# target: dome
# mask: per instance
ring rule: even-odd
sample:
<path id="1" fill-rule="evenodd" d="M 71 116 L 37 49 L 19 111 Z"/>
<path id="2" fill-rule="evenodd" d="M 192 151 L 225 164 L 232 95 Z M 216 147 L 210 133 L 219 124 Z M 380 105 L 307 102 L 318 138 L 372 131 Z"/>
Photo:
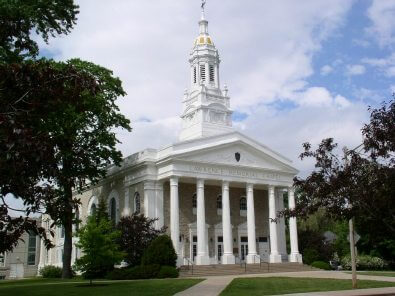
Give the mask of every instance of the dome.
<path id="1" fill-rule="evenodd" d="M 195 47 L 197 45 L 214 45 L 210 36 L 206 35 L 202 35 L 198 36 L 195 40 L 194 43 Z"/>

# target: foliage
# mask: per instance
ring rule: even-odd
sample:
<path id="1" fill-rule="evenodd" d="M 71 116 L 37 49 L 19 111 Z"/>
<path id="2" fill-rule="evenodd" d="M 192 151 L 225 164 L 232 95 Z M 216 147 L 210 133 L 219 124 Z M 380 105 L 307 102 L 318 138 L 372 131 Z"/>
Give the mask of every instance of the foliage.
<path id="1" fill-rule="evenodd" d="M 303 255 L 303 262 L 306 264 L 310 264 L 315 261 L 320 259 L 320 255 L 318 251 L 314 248 L 307 248 L 303 250 L 301 250 L 301 254 Z"/>
<path id="2" fill-rule="evenodd" d="M 119 280 L 142 279 L 146 279 L 157 278 L 159 273 L 161 269 L 161 265 L 140 265 L 138 266 L 130 267 L 119 269 L 115 269 L 107 274 L 106 278 L 112 280 Z"/>
<path id="3" fill-rule="evenodd" d="M 48 265 L 39 270 L 39 274 L 44 278 L 61 278 L 62 274 L 62 268 L 56 266 Z"/>
<path id="4" fill-rule="evenodd" d="M 160 235 L 152 241 L 148 247 L 144 252 L 142 259 L 142 265 L 146 265 L 157 264 L 162 266 L 166 265 L 176 267 L 177 254 L 174 249 L 172 241 L 168 235 Z"/>
<path id="5" fill-rule="evenodd" d="M 119 247 L 116 242 L 120 235 L 119 231 L 114 231 L 111 222 L 105 219 L 101 219 L 97 223 L 95 215 L 88 217 L 87 224 L 82 227 L 78 232 L 79 242 L 77 243 L 77 247 L 82 249 L 83 255 L 81 258 L 77 259 L 75 265 L 77 270 L 81 271 L 84 277 L 91 280 L 95 278 L 102 278 L 110 271 L 114 269 L 114 264 L 120 263 L 125 254 L 119 250 Z"/>
<path id="6" fill-rule="evenodd" d="M 101 220 L 110 221 L 108 212 L 108 208 L 106 202 L 104 198 L 99 198 L 98 203 L 98 205 L 94 214 L 94 215 L 97 225 Z"/>
<path id="7" fill-rule="evenodd" d="M 26 57 L 35 57 L 38 53 L 37 39 L 31 36 L 33 31 L 47 42 L 50 36 L 52 37 L 63 34 L 68 34 L 74 26 L 78 12 L 78 6 L 75 5 L 73 0 L 56 0 L 52 1 L 44 0 L 0 0 L 0 61 L 16 61 Z"/>
<path id="8" fill-rule="evenodd" d="M 158 274 L 158 278 L 176 278 L 179 276 L 179 272 L 178 269 L 172 266 L 161 266 L 161 268 Z"/>
<path id="9" fill-rule="evenodd" d="M 320 231 L 318 231 L 307 229 L 308 230 L 303 230 L 298 233 L 300 244 L 300 250 L 303 256 L 303 260 L 306 264 L 310 264 L 314 261 L 321 260 L 325 261 L 329 261 L 333 254 L 333 249 L 332 244 L 328 243 Z"/>
<path id="10" fill-rule="evenodd" d="M 330 267 L 329 263 L 322 261 L 315 261 L 311 263 L 311 266 L 319 269 L 327 270 L 331 270 L 331 265 Z"/>
<path id="11" fill-rule="evenodd" d="M 352 150 L 344 149 L 344 157 L 337 156 L 337 144 L 330 138 L 322 140 L 317 149 L 313 151 L 310 143 L 303 144 L 304 152 L 300 155 L 300 159 L 315 158 L 315 169 L 306 179 L 295 177 L 294 184 L 298 190 L 296 206 L 294 210 L 287 210 L 282 213 L 288 216 L 297 216 L 305 218 L 321 209 L 325 209 L 325 213 L 329 218 L 341 221 L 347 221 L 351 218 L 355 218 L 357 231 L 362 237 L 359 245 L 366 253 L 370 249 L 374 249 L 387 260 L 395 262 L 395 198 L 395 154 L 395 101 L 390 101 L 379 109 L 370 109 L 371 114 L 370 123 L 365 125 L 362 130 L 364 139 L 362 147 L 364 153 L 359 153 L 356 149 Z"/>
<path id="12" fill-rule="evenodd" d="M 156 237 L 165 232 L 165 228 L 158 230 L 154 228 L 154 224 L 157 219 L 152 219 L 148 218 L 141 214 L 133 214 L 133 215 L 121 218 L 119 224 L 118 222 L 117 229 L 122 233 L 118 241 L 121 248 L 127 255 L 125 260 L 129 265 L 133 266 L 140 265 L 143 254 L 150 244 Z"/>
<path id="13" fill-rule="evenodd" d="M 382 270 L 387 268 L 388 264 L 382 259 L 378 257 L 375 257 L 367 255 L 361 255 L 356 257 L 356 263 L 357 269 L 362 270 Z M 351 270 L 351 258 L 349 255 L 345 256 L 341 259 L 341 263 L 342 267 L 346 270 Z"/>

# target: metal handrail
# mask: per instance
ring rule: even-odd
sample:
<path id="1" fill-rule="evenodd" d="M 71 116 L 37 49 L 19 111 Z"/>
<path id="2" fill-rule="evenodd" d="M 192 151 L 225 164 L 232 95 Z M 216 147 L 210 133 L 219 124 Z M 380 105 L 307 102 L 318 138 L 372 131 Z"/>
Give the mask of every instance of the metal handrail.
<path id="1" fill-rule="evenodd" d="M 191 270 L 191 275 L 192 273 L 193 275 L 193 262 L 189 259 L 186 257 L 182 258 L 187 261 L 188 265 L 186 266 L 188 266 L 188 270 Z M 191 269 L 190 268 L 189 266 L 191 265 Z"/>
<path id="2" fill-rule="evenodd" d="M 255 262 L 255 258 L 258 258 L 259 260 L 260 266 L 260 270 L 262 267 L 262 263 L 268 264 L 267 265 L 267 272 L 269 272 L 270 268 L 270 263 L 265 261 L 259 256 L 258 255 L 254 255 L 254 264 Z"/>

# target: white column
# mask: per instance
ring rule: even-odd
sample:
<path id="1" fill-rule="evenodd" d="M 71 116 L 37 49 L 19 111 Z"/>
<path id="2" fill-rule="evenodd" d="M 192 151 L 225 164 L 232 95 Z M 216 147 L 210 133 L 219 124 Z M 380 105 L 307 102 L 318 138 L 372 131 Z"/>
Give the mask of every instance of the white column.
<path id="1" fill-rule="evenodd" d="M 247 263 L 251 264 L 260 262 L 258 258 L 256 246 L 255 220 L 254 201 L 253 188 L 253 184 L 249 183 L 248 182 L 246 187 L 247 195 L 247 217 L 248 239 L 248 248 Z"/>
<path id="2" fill-rule="evenodd" d="M 277 223 L 277 230 L 278 248 L 279 252 L 282 257 L 287 258 L 286 241 L 285 221 L 284 217 L 280 217 Z M 284 190 L 282 189 L 278 189 L 280 190 L 276 190 L 276 208 L 277 212 L 279 211 L 283 211 L 284 209 L 284 196 L 283 198 Z"/>
<path id="3" fill-rule="evenodd" d="M 156 210 L 155 212 L 156 205 L 156 201 L 155 182 L 153 181 L 145 181 L 144 184 L 144 214 L 146 217 L 153 218 L 151 219 L 156 218 Z"/>
<path id="4" fill-rule="evenodd" d="M 131 211 L 130 212 L 129 195 L 130 193 L 129 188 L 127 185 L 124 189 L 124 207 L 122 212 L 122 216 L 129 216 Z"/>
<path id="5" fill-rule="evenodd" d="M 210 263 L 207 246 L 208 246 L 205 217 L 205 210 L 204 187 L 204 180 L 198 178 L 197 183 L 197 239 L 198 247 L 196 261 L 196 265 L 209 265 Z"/>
<path id="6" fill-rule="evenodd" d="M 161 229 L 164 225 L 164 208 L 163 203 L 164 205 L 163 194 L 163 183 L 159 183 L 159 182 L 155 184 L 156 200 L 156 210 L 155 208 L 156 214 L 156 218 L 158 218 L 158 220 L 156 222 L 156 229 Z"/>
<path id="7" fill-rule="evenodd" d="M 223 236 L 223 240 L 224 252 L 222 258 L 222 264 L 235 264 L 235 257 L 233 254 L 233 245 L 232 230 L 230 212 L 229 189 L 229 182 L 223 180 L 222 187 L 222 216 Z"/>
<path id="8" fill-rule="evenodd" d="M 298 243 L 297 224 L 296 217 L 290 217 L 289 219 L 290 239 L 291 253 L 289 256 L 289 261 L 292 262 L 297 262 L 302 263 L 302 256 L 299 252 L 298 247 Z M 294 209 L 295 207 L 295 203 L 294 190 L 291 186 L 288 189 L 288 205 L 289 209 Z"/>
<path id="9" fill-rule="evenodd" d="M 171 237 L 175 251 L 176 251 L 177 255 L 179 255 L 179 206 L 178 185 L 178 179 L 177 177 L 174 177 L 170 178 L 170 227 Z"/>
<path id="10" fill-rule="evenodd" d="M 283 260 L 281 260 L 281 256 L 279 253 L 278 247 L 277 228 L 276 221 L 273 219 L 276 219 L 276 212 L 277 214 L 276 207 L 275 194 L 275 190 L 274 186 L 270 185 L 269 186 L 269 222 L 270 228 L 269 226 L 270 234 L 270 244 L 271 250 L 269 258 L 270 263 L 279 263 Z"/>

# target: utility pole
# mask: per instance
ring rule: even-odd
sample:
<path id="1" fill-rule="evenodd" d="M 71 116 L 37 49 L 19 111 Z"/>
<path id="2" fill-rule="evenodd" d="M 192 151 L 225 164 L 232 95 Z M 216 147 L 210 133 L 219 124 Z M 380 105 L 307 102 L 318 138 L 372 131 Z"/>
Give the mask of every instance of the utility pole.
<path id="1" fill-rule="evenodd" d="M 356 252 L 355 239 L 354 222 L 354 218 L 349 219 L 349 239 L 351 255 L 352 276 L 352 287 L 353 289 L 357 289 L 357 283 L 356 262 Z M 346 147 L 343 148 L 345 163 L 345 167 L 349 166 L 348 165 L 348 154 L 349 152 Z M 352 204 L 350 202 L 349 207 L 352 208 Z"/>

